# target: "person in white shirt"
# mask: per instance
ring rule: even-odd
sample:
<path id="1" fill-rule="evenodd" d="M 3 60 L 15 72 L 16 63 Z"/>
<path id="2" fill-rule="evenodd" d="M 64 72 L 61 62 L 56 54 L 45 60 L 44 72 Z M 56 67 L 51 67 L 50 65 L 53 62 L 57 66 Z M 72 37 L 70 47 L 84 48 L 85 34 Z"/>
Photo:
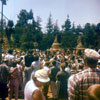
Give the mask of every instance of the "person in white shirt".
<path id="1" fill-rule="evenodd" d="M 30 80 L 31 78 L 32 80 L 32 75 L 33 75 L 35 71 L 39 70 L 41 66 L 41 64 L 39 60 L 39 57 L 37 55 L 35 58 L 35 61 L 32 62 L 31 67 L 32 71 Z"/>
<path id="2" fill-rule="evenodd" d="M 39 70 L 38 70 L 33 74 L 32 79 L 33 80 L 28 81 L 25 87 L 24 92 L 24 100 L 45 100 L 45 98 L 40 88 L 42 85 L 43 87 L 43 84 L 50 81 L 50 78 L 48 76 L 46 71 L 42 69 Z"/>

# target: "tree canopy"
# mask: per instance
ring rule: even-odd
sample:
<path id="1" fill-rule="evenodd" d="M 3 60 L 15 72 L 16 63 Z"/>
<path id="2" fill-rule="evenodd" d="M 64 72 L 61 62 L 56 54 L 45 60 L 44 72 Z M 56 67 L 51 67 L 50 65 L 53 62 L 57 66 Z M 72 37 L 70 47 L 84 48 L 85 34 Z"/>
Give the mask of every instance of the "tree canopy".
<path id="1" fill-rule="evenodd" d="M 34 18 L 34 15 L 32 10 L 29 11 L 29 12 L 24 9 L 23 9 L 19 12 L 18 17 L 18 19 L 16 24 L 14 26 L 14 24 L 13 20 L 9 20 L 8 23 L 4 29 L 4 30 L 6 33 L 8 40 L 10 40 L 10 44 L 11 44 L 13 48 L 18 48 L 24 50 L 26 50 L 30 48 L 37 48 L 43 50 L 49 49 L 51 46 L 54 40 L 56 35 L 58 35 L 58 41 L 63 45 L 61 46 L 65 49 L 70 48 L 75 48 L 77 45 L 77 40 L 80 35 L 81 37 L 81 41 L 83 45 L 84 48 L 100 48 L 100 23 L 96 24 L 98 25 L 94 24 L 86 23 L 84 27 L 83 27 L 80 25 L 76 26 L 75 23 L 76 22 L 71 22 L 69 15 L 67 17 L 63 25 L 62 24 L 62 29 L 59 28 L 58 21 L 53 22 L 53 19 L 51 14 L 49 15 L 46 26 L 46 31 L 44 32 L 43 33 L 41 24 L 42 20 L 40 16 L 37 16 L 37 18 Z M 36 47 L 34 46 L 34 42 L 38 43 L 38 46 Z"/>

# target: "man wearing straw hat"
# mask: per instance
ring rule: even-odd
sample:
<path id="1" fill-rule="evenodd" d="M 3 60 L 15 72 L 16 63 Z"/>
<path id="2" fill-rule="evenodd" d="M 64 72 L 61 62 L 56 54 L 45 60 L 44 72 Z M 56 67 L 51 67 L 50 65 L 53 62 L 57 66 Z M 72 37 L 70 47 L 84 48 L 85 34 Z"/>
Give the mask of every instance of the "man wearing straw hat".
<path id="1" fill-rule="evenodd" d="M 45 98 L 40 88 L 43 84 L 49 82 L 50 81 L 50 77 L 49 79 L 47 72 L 45 70 L 41 69 L 39 71 L 38 69 L 35 73 L 34 75 L 33 73 L 33 76 L 31 80 L 27 82 L 24 90 L 24 99 L 27 100 L 45 100 Z"/>

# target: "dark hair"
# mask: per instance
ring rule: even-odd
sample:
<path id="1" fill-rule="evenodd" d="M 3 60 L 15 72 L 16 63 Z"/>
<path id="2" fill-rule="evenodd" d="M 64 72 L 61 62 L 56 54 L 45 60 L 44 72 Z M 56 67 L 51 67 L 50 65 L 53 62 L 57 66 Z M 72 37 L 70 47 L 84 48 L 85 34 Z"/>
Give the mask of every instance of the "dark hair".
<path id="1" fill-rule="evenodd" d="M 33 50 L 29 49 L 28 53 L 31 54 L 33 53 Z"/>
<path id="2" fill-rule="evenodd" d="M 68 66 L 68 62 L 66 60 L 65 64 L 66 62 L 66 66 Z"/>
<path id="3" fill-rule="evenodd" d="M 39 59 L 39 57 L 37 56 L 33 59 L 36 61 L 40 60 Z"/>
<path id="4" fill-rule="evenodd" d="M 55 66 L 56 66 L 56 62 L 55 60 L 51 63 Z"/>
<path id="5" fill-rule="evenodd" d="M 13 67 L 16 67 L 16 64 L 18 63 L 14 62 L 13 61 L 13 65 L 12 63 Z"/>
<path id="6" fill-rule="evenodd" d="M 91 58 L 85 58 L 85 61 L 89 64 L 97 64 L 97 61 L 99 61 Z"/>
<path id="7" fill-rule="evenodd" d="M 13 52 L 12 48 L 11 50 L 10 48 L 8 51 L 9 54 L 12 54 Z"/>

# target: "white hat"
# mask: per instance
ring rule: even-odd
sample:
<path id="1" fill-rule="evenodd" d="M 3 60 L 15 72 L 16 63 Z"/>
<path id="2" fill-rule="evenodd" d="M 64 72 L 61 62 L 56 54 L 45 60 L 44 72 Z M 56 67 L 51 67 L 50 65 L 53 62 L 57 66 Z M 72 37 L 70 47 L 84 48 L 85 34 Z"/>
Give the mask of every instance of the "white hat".
<path id="1" fill-rule="evenodd" d="M 85 50 L 84 54 L 85 58 L 90 58 L 91 59 L 98 60 L 100 57 L 99 53 L 96 51 L 92 49 L 85 49 Z"/>
<path id="2" fill-rule="evenodd" d="M 35 76 L 38 81 L 45 83 L 45 82 L 49 82 L 50 81 L 50 77 L 49 79 L 47 72 L 45 70 L 39 69 L 41 70 L 37 70 L 35 73 Z"/>

